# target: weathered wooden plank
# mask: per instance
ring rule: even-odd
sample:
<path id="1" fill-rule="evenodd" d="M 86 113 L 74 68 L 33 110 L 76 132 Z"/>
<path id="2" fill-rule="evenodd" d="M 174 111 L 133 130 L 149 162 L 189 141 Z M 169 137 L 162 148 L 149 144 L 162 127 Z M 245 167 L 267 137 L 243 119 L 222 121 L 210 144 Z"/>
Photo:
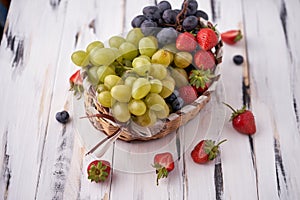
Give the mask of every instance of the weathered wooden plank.
<path id="1" fill-rule="evenodd" d="M 25 1 L 13 1 L 8 16 L 4 35 L 1 46 L 1 63 L 2 69 L 0 82 L 3 86 L 1 90 L 1 112 L 0 116 L 1 120 L 1 142 L 3 146 L 1 153 L 1 174 L 5 174 L 1 178 L 1 198 L 10 199 L 35 199 L 37 187 L 39 183 L 40 169 L 40 165 L 43 159 L 43 152 L 45 140 L 47 132 L 50 104 L 52 99 L 52 91 L 55 78 L 56 68 L 56 63 L 59 56 L 59 49 L 61 41 L 61 34 L 64 24 L 65 11 L 64 9 L 65 1 L 60 2 L 63 4 L 54 10 L 48 1 L 33 1 L 29 4 Z"/>
<path id="2" fill-rule="evenodd" d="M 299 131 L 297 123 L 296 107 L 297 95 L 295 92 L 295 78 L 294 74 L 297 70 L 291 58 L 295 52 L 290 50 L 290 44 L 299 41 L 299 37 L 293 37 L 289 40 L 288 34 L 297 32 L 292 26 L 287 29 L 286 22 L 295 23 L 296 18 L 290 17 L 286 7 L 286 1 L 276 1 L 275 4 L 270 1 L 266 1 L 262 3 L 244 1 L 246 26 L 247 34 L 253 37 L 248 37 L 249 56 L 251 80 L 253 84 L 252 90 L 252 104 L 258 118 L 267 123 L 261 126 L 261 133 L 255 139 L 255 147 L 259 177 L 259 193 L 260 197 L 287 199 L 295 199 L 299 198 L 299 172 L 298 168 L 300 160 L 294 158 L 294 152 L 299 151 Z M 263 183 L 267 180 L 272 186 L 266 192 Z M 288 6 L 299 7 L 299 2 L 291 1 Z M 268 9 L 268 12 L 257 12 L 264 9 Z M 274 184 L 274 178 L 276 181 L 276 187 Z M 265 24 L 270 24 L 270 26 L 265 26 Z"/>
<path id="3" fill-rule="evenodd" d="M 228 141 L 222 145 L 222 150 L 221 159 L 223 174 L 224 193 L 222 198 L 227 199 L 257 199 L 256 172 L 256 164 L 252 157 L 253 153 L 251 149 L 251 143 L 248 137 L 237 133 L 228 121 L 230 117 L 230 110 L 228 109 L 225 123 L 223 131 L 223 137 L 228 139 Z M 247 56 L 245 40 L 243 40 L 234 46 L 224 45 L 224 57 L 221 70 L 222 78 L 225 89 L 225 101 L 234 107 L 238 108 L 242 107 L 244 98 L 243 91 L 243 76 L 245 76 L 246 67 L 245 63 L 243 67 L 235 65 L 232 60 L 233 56 L 240 53 L 247 61 Z M 220 31 L 223 32 L 232 29 L 243 29 L 243 20 L 242 5 L 240 1 L 233 1 L 227 2 L 215 1 L 215 5 L 219 5 L 219 11 L 216 11 L 218 17 L 216 17 L 216 22 Z"/>
<path id="4" fill-rule="evenodd" d="M 38 192 L 38 198 L 42 198 L 46 193 L 49 198 L 59 199 L 63 198 L 72 199 L 100 199 L 110 192 L 110 180 L 101 185 L 91 183 L 87 178 L 86 167 L 94 158 L 84 157 L 84 150 L 78 141 L 74 142 L 74 137 L 77 141 L 79 136 L 75 136 L 76 131 L 84 131 L 84 127 L 78 126 L 85 126 L 86 122 L 79 122 L 79 114 L 73 112 L 72 103 L 72 94 L 67 91 L 69 87 L 68 78 L 77 68 L 71 63 L 70 56 L 73 51 L 83 49 L 91 42 L 98 39 L 104 42 L 108 40 L 110 36 L 121 33 L 123 29 L 122 19 L 124 10 L 124 6 L 120 0 L 119 2 L 113 1 L 108 2 L 100 1 L 93 1 L 87 2 L 77 1 L 73 1 L 68 4 L 64 30 L 62 34 L 62 43 L 60 49 L 60 58 L 58 62 L 57 78 L 54 87 L 53 101 L 51 106 L 50 115 L 54 116 L 57 111 L 61 108 L 63 104 L 68 104 L 67 110 L 69 111 L 72 117 L 76 117 L 66 128 L 66 136 L 52 134 L 47 137 L 46 145 L 44 154 L 48 156 L 43 163 L 42 168 L 41 185 Z M 54 121 L 49 121 L 48 133 L 56 133 L 60 126 Z M 68 144 L 62 153 L 59 150 L 53 151 L 53 147 L 59 147 L 61 140 Z M 66 160 L 61 167 L 58 158 L 63 156 Z M 111 161 L 111 154 L 109 151 L 106 160 Z M 87 122 L 91 129 L 94 128 Z M 85 134 L 93 134 L 89 132 L 88 132 Z M 114 12 L 110 12 L 113 8 Z M 84 115 L 84 111 L 80 114 Z M 75 107 L 75 112 L 78 112 Z M 60 176 L 55 174 L 60 173 Z"/>

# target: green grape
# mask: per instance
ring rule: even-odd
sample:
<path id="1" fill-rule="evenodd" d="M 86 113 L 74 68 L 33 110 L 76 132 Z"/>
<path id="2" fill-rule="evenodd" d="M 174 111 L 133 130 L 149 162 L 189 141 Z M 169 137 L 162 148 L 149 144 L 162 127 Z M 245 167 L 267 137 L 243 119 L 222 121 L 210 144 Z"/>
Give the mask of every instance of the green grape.
<path id="1" fill-rule="evenodd" d="M 138 50 L 135 45 L 129 42 L 125 42 L 120 45 L 119 49 L 121 53 L 123 58 L 131 61 L 132 60 L 136 57 L 137 57 L 138 53 Z"/>
<path id="2" fill-rule="evenodd" d="M 134 58 L 132 62 L 132 66 L 135 67 L 143 65 L 150 65 L 151 64 L 150 61 L 145 58 L 139 57 L 135 58 Z"/>
<path id="3" fill-rule="evenodd" d="M 164 109 L 164 105 L 166 104 L 164 100 L 159 94 L 155 93 L 151 93 L 147 95 L 145 99 L 145 102 L 148 108 L 154 111 L 159 111 Z"/>
<path id="4" fill-rule="evenodd" d="M 132 88 L 132 92 L 131 94 L 134 99 L 141 99 L 143 98 L 150 92 L 151 88 L 150 82 L 145 78 L 139 78 L 133 83 Z"/>
<path id="5" fill-rule="evenodd" d="M 158 48 L 158 41 L 156 37 L 152 35 L 148 36 L 147 37 L 151 39 L 157 48 Z"/>
<path id="6" fill-rule="evenodd" d="M 162 47 L 162 49 L 166 50 L 172 53 L 173 54 L 177 53 L 178 51 L 177 47 L 176 49 L 176 44 L 175 43 L 171 43 L 169 44 L 168 44 Z"/>
<path id="7" fill-rule="evenodd" d="M 112 114 L 117 121 L 122 122 L 127 122 L 131 117 L 131 115 L 128 108 L 128 104 L 126 103 L 119 102 L 115 102 L 112 107 L 111 112 L 112 110 Z"/>
<path id="8" fill-rule="evenodd" d="M 114 85 L 116 86 L 112 87 L 111 91 L 109 92 L 111 92 L 111 96 L 118 101 L 121 102 L 125 103 L 130 101 L 131 97 L 131 88 L 129 86 L 125 85 Z"/>
<path id="9" fill-rule="evenodd" d="M 155 111 L 154 113 L 155 113 L 158 119 L 163 119 L 169 116 L 169 111 L 170 113 L 169 106 L 166 104 L 164 104 L 163 109 L 159 111 Z"/>
<path id="10" fill-rule="evenodd" d="M 115 75 L 115 71 L 112 67 L 108 66 L 100 66 L 97 71 L 98 79 L 101 82 L 99 83 L 104 83 L 104 80 L 106 76 L 111 75 Z"/>
<path id="11" fill-rule="evenodd" d="M 171 65 L 170 64 L 172 60 L 172 58 L 171 53 L 166 50 L 161 49 L 157 51 L 153 54 L 151 61 L 152 63 L 156 63 L 161 64 L 165 66 Z"/>
<path id="12" fill-rule="evenodd" d="M 164 65 L 158 64 L 152 64 L 150 68 L 150 72 L 149 75 L 156 79 L 163 80 L 167 75 L 167 69 Z"/>
<path id="13" fill-rule="evenodd" d="M 137 116 L 141 116 L 142 115 L 146 112 L 147 108 L 145 103 L 141 100 L 138 100 L 132 99 L 129 103 L 128 105 L 129 111 L 133 114 Z"/>
<path id="14" fill-rule="evenodd" d="M 152 79 L 151 81 L 150 79 L 151 88 L 150 92 L 153 93 L 160 93 L 162 89 L 162 82 L 160 80 L 156 79 Z"/>
<path id="15" fill-rule="evenodd" d="M 188 80 L 188 75 L 186 70 L 181 68 L 175 67 L 174 69 L 178 72 L 184 77 Z"/>
<path id="16" fill-rule="evenodd" d="M 87 70 L 87 74 L 89 82 L 93 85 L 98 85 L 99 81 L 99 77 L 97 72 L 99 68 L 100 67 L 94 66 L 92 67 Z"/>
<path id="17" fill-rule="evenodd" d="M 103 91 L 97 95 L 97 99 L 100 104 L 105 107 L 109 107 L 107 108 L 111 107 L 112 103 L 112 97 L 109 91 Z"/>
<path id="18" fill-rule="evenodd" d="M 122 62 L 123 58 L 121 53 L 119 49 L 115 48 L 111 48 L 111 50 L 113 50 L 115 55 L 115 59 L 118 63 L 118 64 Z"/>
<path id="19" fill-rule="evenodd" d="M 177 68 L 178 70 L 174 69 L 176 68 L 170 67 L 169 70 L 172 77 L 175 81 L 175 86 L 178 88 L 180 88 L 189 84 L 189 83 L 186 72 L 185 70 L 181 68 Z"/>
<path id="20" fill-rule="evenodd" d="M 140 54 L 145 55 L 149 57 L 150 57 L 157 51 L 158 47 L 157 41 L 155 37 L 147 36 L 149 37 L 146 37 L 142 38 L 139 42 L 139 50 Z"/>
<path id="21" fill-rule="evenodd" d="M 165 80 L 162 80 L 162 85 L 163 83 L 162 91 L 158 94 L 164 98 L 166 98 L 172 94 L 174 90 L 175 86 L 175 83 L 172 81 L 167 79 L 163 79 Z"/>
<path id="22" fill-rule="evenodd" d="M 104 91 L 108 91 L 109 89 L 103 84 L 99 84 L 97 87 L 97 92 L 100 93 Z"/>
<path id="23" fill-rule="evenodd" d="M 175 81 L 171 75 L 169 71 L 168 70 L 168 74 L 165 78 L 165 80 L 167 80 L 171 82 L 175 85 Z"/>
<path id="24" fill-rule="evenodd" d="M 132 63 L 133 69 L 138 75 L 142 76 L 146 76 L 149 71 L 150 71 L 151 64 L 146 58 L 142 58 L 138 57 L 134 59 Z"/>
<path id="25" fill-rule="evenodd" d="M 147 109 L 147 110 L 143 115 L 139 116 L 133 118 L 134 122 L 135 122 L 139 125 L 145 127 L 150 126 L 156 123 L 157 118 L 154 112 L 154 111 Z"/>
<path id="26" fill-rule="evenodd" d="M 121 84 L 123 84 L 123 81 L 119 76 L 115 75 L 107 75 L 104 79 L 104 84 L 108 89 L 109 90 L 116 85 Z"/>
<path id="27" fill-rule="evenodd" d="M 149 56 L 145 55 L 140 55 L 139 58 L 144 58 L 148 60 L 150 62 L 151 62 L 151 58 Z"/>
<path id="28" fill-rule="evenodd" d="M 122 62 L 124 66 L 128 67 L 132 67 L 132 62 L 129 60 L 125 59 L 124 58 Z"/>
<path id="29" fill-rule="evenodd" d="M 128 33 L 126 37 L 126 41 L 131 43 L 134 44 L 137 48 L 139 43 L 139 42 L 144 36 L 144 35 L 141 30 L 140 28 L 135 28 L 131 29 Z"/>
<path id="30" fill-rule="evenodd" d="M 115 53 L 112 49 L 108 48 L 104 48 L 96 47 L 90 53 L 90 61 L 93 65 L 97 66 L 104 65 L 109 65 L 113 63 L 116 58 Z"/>
<path id="31" fill-rule="evenodd" d="M 137 80 L 137 77 L 130 76 L 126 78 L 124 84 L 130 87 L 132 87 L 133 83 Z"/>
<path id="32" fill-rule="evenodd" d="M 187 52 L 178 52 L 177 54 L 176 52 L 174 59 L 174 63 L 177 67 L 181 68 L 185 68 L 189 66 L 192 62 L 193 61 L 193 57 L 191 53 Z"/>
<path id="33" fill-rule="evenodd" d="M 91 43 L 87 46 L 86 50 L 88 54 L 89 53 L 94 49 L 97 48 L 104 48 L 104 44 L 100 41 L 95 41 Z"/>
<path id="34" fill-rule="evenodd" d="M 126 42 L 126 41 L 123 37 L 119 36 L 114 36 L 109 39 L 109 44 L 111 48 L 119 48 L 122 43 Z"/>
<path id="35" fill-rule="evenodd" d="M 140 66 L 133 68 L 133 72 L 134 71 L 140 76 L 147 76 L 148 72 L 149 73 L 151 66 L 152 65 L 143 65 L 141 66 Z"/>
<path id="36" fill-rule="evenodd" d="M 76 51 L 71 55 L 71 59 L 75 65 L 83 67 L 87 66 L 89 63 L 89 59 L 88 55 L 85 51 L 79 50 L 80 51 Z"/>

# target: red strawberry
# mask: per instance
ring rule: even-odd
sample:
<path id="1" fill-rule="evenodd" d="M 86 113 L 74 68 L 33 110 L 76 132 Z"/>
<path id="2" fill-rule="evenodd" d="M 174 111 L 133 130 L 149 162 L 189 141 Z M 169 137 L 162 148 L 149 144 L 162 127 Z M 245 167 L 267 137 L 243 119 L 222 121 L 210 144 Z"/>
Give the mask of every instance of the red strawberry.
<path id="1" fill-rule="evenodd" d="M 196 52 L 194 56 L 194 62 L 195 64 L 198 69 L 204 69 L 202 70 L 212 69 L 214 68 L 216 64 L 215 63 L 215 58 L 212 52 L 208 51 L 200 50 Z"/>
<path id="2" fill-rule="evenodd" d="M 252 112 L 248 110 L 246 110 L 246 106 L 243 106 L 242 109 L 238 110 L 233 109 L 229 104 L 223 103 L 227 106 L 233 111 L 230 121 L 232 121 L 232 124 L 234 128 L 235 129 L 239 132 L 243 134 L 250 135 L 255 134 L 256 130 L 256 126 L 254 116 Z"/>
<path id="3" fill-rule="evenodd" d="M 188 32 L 184 32 L 177 37 L 176 42 L 176 48 L 181 51 L 184 51 L 191 52 L 195 50 L 197 46 L 197 42 L 195 36 L 192 34 Z"/>
<path id="4" fill-rule="evenodd" d="M 200 87 L 198 88 L 194 86 L 194 87 L 199 95 L 203 94 L 209 87 L 210 85 L 210 83 L 205 83 L 205 84 L 204 88 Z"/>
<path id="5" fill-rule="evenodd" d="M 227 139 L 223 140 L 216 145 L 215 146 L 215 141 L 209 140 L 201 140 L 194 148 L 191 153 L 191 156 L 194 162 L 201 164 L 207 163 L 207 162 L 212 160 L 216 158 L 219 153 L 219 145 L 224 142 L 227 141 L 225 140 Z"/>
<path id="6" fill-rule="evenodd" d="M 95 181 L 96 183 L 100 182 L 104 182 L 108 177 L 110 173 L 110 168 L 111 170 L 110 164 L 108 161 L 102 160 L 95 160 L 89 164 L 87 168 L 88 178 L 89 180 L 90 178 L 91 182 Z"/>
<path id="7" fill-rule="evenodd" d="M 192 85 L 195 89 L 197 91 L 198 95 L 200 95 L 207 90 L 211 83 L 211 79 L 214 77 L 210 70 L 192 70 L 190 73 L 189 77 L 189 81 L 190 85 Z"/>
<path id="8" fill-rule="evenodd" d="M 236 43 L 237 42 L 242 39 L 243 36 L 242 35 L 240 30 L 231 30 L 227 31 L 221 34 L 221 37 L 222 41 L 226 43 L 227 44 L 232 45 Z"/>
<path id="9" fill-rule="evenodd" d="M 81 96 L 81 94 L 83 91 L 83 82 L 82 78 L 80 74 L 80 70 L 78 70 L 69 78 L 70 86 L 70 91 L 74 91 L 74 95 L 77 95 L 78 92 Z"/>
<path id="10" fill-rule="evenodd" d="M 211 49 L 215 46 L 217 45 L 218 41 L 218 37 L 216 33 L 213 29 L 209 28 L 202 28 L 204 29 L 200 29 L 200 30 L 197 34 L 197 39 L 198 43 L 202 49 L 206 51 Z"/>
<path id="11" fill-rule="evenodd" d="M 188 104 L 189 104 L 193 102 L 197 99 L 197 93 L 195 89 L 190 85 L 187 85 L 182 87 L 177 91 L 179 91 L 179 95 L 183 100 L 185 105 Z"/>
<path id="12" fill-rule="evenodd" d="M 168 152 L 166 152 L 164 153 L 156 154 L 154 158 L 154 164 L 153 166 L 156 170 L 157 177 L 156 181 L 157 185 L 159 184 L 158 180 L 161 178 L 167 178 L 170 171 L 171 172 L 174 168 L 174 162 L 172 154 Z"/>

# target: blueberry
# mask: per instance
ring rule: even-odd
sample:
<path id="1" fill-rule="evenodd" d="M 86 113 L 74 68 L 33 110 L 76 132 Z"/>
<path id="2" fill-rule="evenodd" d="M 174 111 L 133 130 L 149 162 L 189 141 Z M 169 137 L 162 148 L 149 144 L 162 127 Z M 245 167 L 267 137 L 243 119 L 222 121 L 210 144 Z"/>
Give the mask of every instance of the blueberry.
<path id="1" fill-rule="evenodd" d="M 59 122 L 64 124 L 68 122 L 69 118 L 69 113 L 66 111 L 62 111 L 57 113 L 56 114 L 56 120 Z"/>
<path id="2" fill-rule="evenodd" d="M 201 10 L 198 10 L 195 15 L 196 17 L 200 17 L 206 20 L 208 20 L 209 19 L 207 13 Z"/>
<path id="3" fill-rule="evenodd" d="M 239 55 L 235 55 L 233 58 L 233 62 L 237 65 L 241 65 L 242 64 L 244 60 L 243 56 Z"/>

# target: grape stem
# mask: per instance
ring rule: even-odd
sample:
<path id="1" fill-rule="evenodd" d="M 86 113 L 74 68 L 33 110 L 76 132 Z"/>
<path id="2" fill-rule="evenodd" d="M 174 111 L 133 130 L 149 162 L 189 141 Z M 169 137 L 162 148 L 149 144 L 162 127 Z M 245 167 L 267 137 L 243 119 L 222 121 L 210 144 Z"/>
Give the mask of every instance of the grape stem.
<path id="1" fill-rule="evenodd" d="M 188 0 L 184 0 L 184 1 L 183 5 L 184 4 L 183 8 L 177 16 L 176 19 L 176 24 L 175 26 L 177 31 L 181 32 L 182 31 L 182 27 L 181 22 L 182 21 L 181 18 L 183 15 L 183 19 L 186 14 L 188 5 Z"/>

